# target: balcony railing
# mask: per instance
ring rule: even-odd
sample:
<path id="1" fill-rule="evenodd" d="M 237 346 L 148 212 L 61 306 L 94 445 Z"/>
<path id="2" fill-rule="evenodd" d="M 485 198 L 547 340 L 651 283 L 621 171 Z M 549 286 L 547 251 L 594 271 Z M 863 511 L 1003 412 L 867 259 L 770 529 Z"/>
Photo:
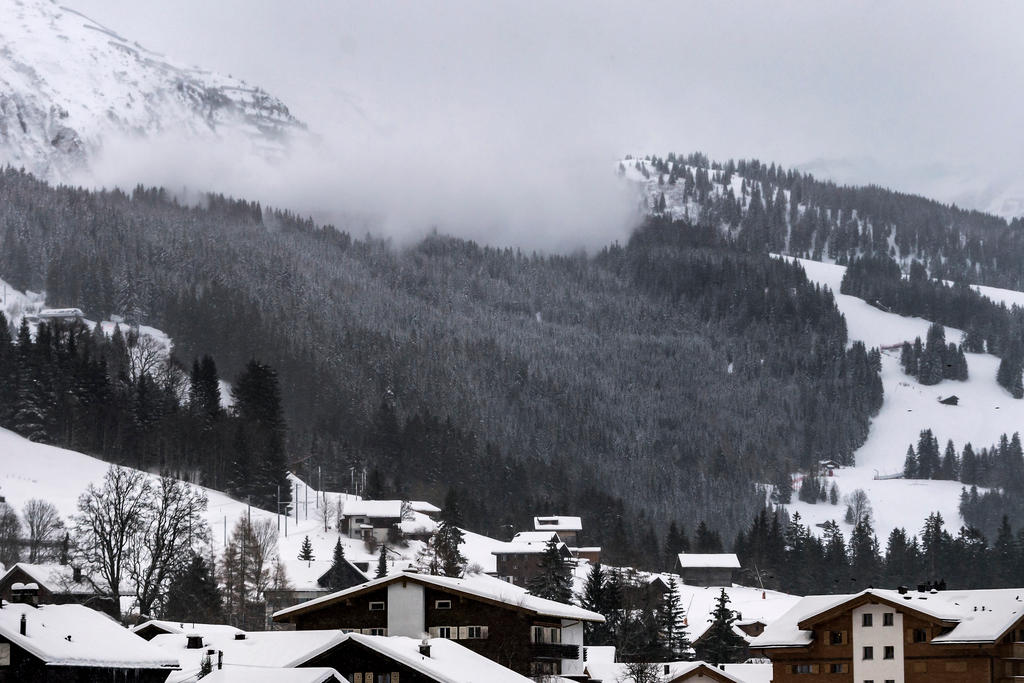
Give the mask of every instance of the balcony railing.
<path id="1" fill-rule="evenodd" d="M 535 659 L 579 659 L 579 645 L 573 644 L 531 643 L 531 656 Z"/>

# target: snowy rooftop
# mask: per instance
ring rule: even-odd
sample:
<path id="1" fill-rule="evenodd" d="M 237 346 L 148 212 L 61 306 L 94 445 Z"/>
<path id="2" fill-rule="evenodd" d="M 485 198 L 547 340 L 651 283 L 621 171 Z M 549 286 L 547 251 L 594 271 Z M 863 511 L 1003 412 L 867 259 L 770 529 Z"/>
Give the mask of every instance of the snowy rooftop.
<path id="1" fill-rule="evenodd" d="M 296 668 L 280 668 L 241 666 L 226 666 L 222 669 L 215 670 L 203 678 L 204 683 L 326 683 L 332 681 L 344 681 L 345 679 L 334 669 L 326 667 Z"/>
<path id="2" fill-rule="evenodd" d="M 200 623 L 157 620 L 149 620 L 130 628 L 134 634 L 147 629 L 154 628 L 170 634 L 189 634 L 194 633 L 206 637 L 226 637 L 233 638 L 235 634 L 244 632 L 242 630 L 232 626 L 220 624 L 206 624 Z"/>
<path id="3" fill-rule="evenodd" d="M 404 637 L 370 636 L 352 633 L 347 635 L 352 640 L 391 658 L 442 683 L 527 683 L 531 680 L 453 641 L 442 638 L 429 639 L 430 657 L 419 654 L 420 639 Z"/>
<path id="4" fill-rule="evenodd" d="M 173 683 L 193 680 L 191 676 L 198 670 L 209 648 L 223 652 L 223 665 L 280 668 L 295 668 L 344 642 L 344 634 L 339 630 L 308 630 L 304 631 L 269 631 L 247 632 L 244 640 L 236 640 L 234 634 L 203 635 L 203 649 L 187 649 L 187 634 L 163 634 L 155 636 L 150 642 L 181 663 L 182 672 L 169 677 L 167 683 Z"/>
<path id="5" fill-rule="evenodd" d="M 764 632 L 752 641 L 752 647 L 798 647 L 810 644 L 814 633 L 806 628 L 815 617 L 850 603 L 849 609 L 863 602 L 890 604 L 899 611 L 913 611 L 935 620 L 952 624 L 953 628 L 947 633 L 933 638 L 931 642 L 942 644 L 994 642 L 1024 617 L 1024 588 L 1005 589 L 924 592 L 910 591 L 904 595 L 894 590 L 871 589 L 852 595 L 808 596 L 777 620 L 768 624 Z"/>
<path id="6" fill-rule="evenodd" d="M 682 553 L 678 555 L 679 564 L 683 568 L 722 568 L 737 569 L 741 567 L 737 555 L 730 553 L 707 554 L 689 553 Z"/>
<path id="7" fill-rule="evenodd" d="M 355 500 L 345 502 L 342 514 L 347 517 L 358 516 L 373 518 L 390 518 L 399 519 L 402 515 L 402 500 Z"/>
<path id="8" fill-rule="evenodd" d="M 728 664 L 721 667 L 701 661 L 656 662 L 659 680 L 674 681 L 684 676 L 692 676 L 696 680 L 708 680 L 708 674 L 718 676 L 710 680 L 723 680 L 738 683 L 770 683 L 772 676 L 772 663 L 754 664 Z M 586 671 L 590 677 L 604 681 L 619 681 L 632 680 L 628 675 L 626 663 L 615 661 L 615 647 L 592 647 L 588 645 Z"/>
<path id="9" fill-rule="evenodd" d="M 6 604 L 0 610 L 0 636 L 52 666 L 73 666 L 142 669 L 177 669 L 177 658 L 130 632 L 102 613 L 78 604 L 32 606 L 21 604 Z M 26 636 L 20 634 L 20 622 L 23 614 L 26 619 Z"/>
<path id="10" fill-rule="evenodd" d="M 424 574 L 408 571 L 401 571 L 279 611 L 274 614 L 274 618 L 318 608 L 385 585 L 397 580 L 412 581 L 478 598 L 502 603 L 537 615 L 602 622 L 605 618 L 597 613 L 574 606 L 530 595 L 523 589 L 501 580 L 485 575 L 457 578 Z"/>
<path id="11" fill-rule="evenodd" d="M 582 522 L 580 517 L 576 516 L 539 516 L 534 518 L 534 528 L 539 531 L 545 531 L 549 530 L 554 531 L 582 531 Z"/>
<path id="12" fill-rule="evenodd" d="M 54 593 L 63 593 L 78 594 L 83 593 L 92 594 L 96 591 L 85 581 L 74 582 L 74 570 L 70 565 L 50 564 L 34 564 L 19 562 L 10 567 L 0 580 L 16 569 L 20 569 L 30 576 L 37 583 Z"/>
<path id="13" fill-rule="evenodd" d="M 557 534 L 553 531 L 526 531 L 517 533 L 510 542 L 516 544 L 532 544 L 543 545 L 553 538 L 557 539 Z"/>

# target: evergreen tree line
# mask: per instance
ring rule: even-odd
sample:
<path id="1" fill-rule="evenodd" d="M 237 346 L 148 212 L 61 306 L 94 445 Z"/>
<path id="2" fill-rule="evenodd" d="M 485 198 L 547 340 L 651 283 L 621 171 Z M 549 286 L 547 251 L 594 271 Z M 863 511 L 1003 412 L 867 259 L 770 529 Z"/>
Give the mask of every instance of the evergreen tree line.
<path id="1" fill-rule="evenodd" d="M 936 385 L 944 379 L 964 381 L 968 380 L 968 367 L 963 348 L 951 342 L 947 345 L 945 341 L 945 331 L 943 326 L 935 322 L 928 328 L 926 344 L 922 344 L 920 337 L 915 338 L 913 345 L 905 341 L 901 348 L 900 364 L 906 374 L 916 377 L 922 385 Z"/>
<path id="2" fill-rule="evenodd" d="M 931 279 L 924 265 L 916 260 L 911 262 L 908 277 L 904 279 L 900 266 L 888 256 L 876 254 L 853 258 L 844 276 L 841 291 L 861 298 L 883 309 L 903 315 L 913 315 L 935 321 L 928 333 L 928 342 L 923 348 L 919 340 L 904 344 L 901 359 L 908 374 L 917 376 L 922 384 L 934 384 L 943 379 L 967 379 L 967 370 L 963 352 L 990 353 L 1001 358 L 996 380 L 1016 398 L 1024 398 L 1022 371 L 1024 367 L 1024 309 L 998 304 L 974 290 L 964 280 L 950 285 L 938 279 Z M 963 329 L 964 336 L 962 345 L 946 344 L 937 324 Z"/>
<path id="3" fill-rule="evenodd" d="M 961 527 L 955 535 L 946 529 L 940 513 L 929 514 L 919 535 L 911 535 L 903 528 L 893 529 L 882 547 L 874 531 L 870 515 L 861 516 L 847 539 L 835 521 L 825 522 L 819 535 L 795 513 L 790 518 L 779 508 L 762 510 L 748 529 L 737 536 L 734 546 L 746 574 L 743 583 L 802 595 L 858 592 L 871 586 L 892 588 L 903 585 L 913 588 L 923 584 L 941 584 L 950 588 L 988 588 L 1020 586 L 1024 581 L 1024 525 L 1015 534 L 1006 516 L 997 521 L 994 542 L 990 543 L 984 533 L 975 526 Z"/>
<path id="4" fill-rule="evenodd" d="M 0 311 L 0 424 L 34 441 L 62 446 L 145 471 L 165 473 L 227 491 L 273 510 L 279 483 L 286 497 L 284 427 L 276 376 L 270 367 L 252 360 L 237 378 L 232 393 L 232 410 L 222 408 L 218 373 L 213 359 L 208 356 L 195 362 L 190 372 L 153 345 L 153 340 L 130 326 L 126 335 L 118 324 L 108 336 L 98 324 L 91 330 L 81 323 L 38 323 L 33 334 L 25 316 L 14 334 L 4 314 Z"/>
<path id="5" fill-rule="evenodd" d="M 863 255 L 891 256 L 905 262 L 917 258 L 935 279 L 1017 289 L 1024 289 L 1024 233 L 1020 217 L 1009 222 L 996 216 L 874 186 L 847 186 L 816 179 L 812 175 L 755 160 L 712 162 L 702 154 L 672 155 L 629 160 L 646 178 L 676 176 L 676 184 L 665 182 L 647 187 L 651 204 L 662 194 L 669 195 L 669 204 L 697 204 L 690 215 L 729 231 L 751 250 L 780 252 L 815 260 L 832 259 L 844 265 Z M 693 176 L 693 185 L 685 183 L 686 176 Z M 743 179 L 734 189 L 736 175 Z"/>
<path id="6" fill-rule="evenodd" d="M 959 454 L 952 440 L 948 440 L 941 453 L 938 440 L 930 429 L 921 431 L 916 450 L 913 443 L 908 446 L 903 475 L 909 479 L 939 479 L 959 481 L 968 485 L 986 487 L 997 487 L 1011 492 L 1024 491 L 1024 460 L 1019 432 L 1009 437 L 1003 433 L 998 443 L 975 452 L 972 444 L 966 442 Z"/>

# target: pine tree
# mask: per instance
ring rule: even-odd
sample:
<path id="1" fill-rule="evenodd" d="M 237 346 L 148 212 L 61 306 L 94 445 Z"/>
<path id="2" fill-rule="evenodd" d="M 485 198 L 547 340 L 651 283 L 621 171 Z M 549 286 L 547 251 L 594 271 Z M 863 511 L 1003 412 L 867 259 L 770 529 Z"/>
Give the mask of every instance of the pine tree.
<path id="1" fill-rule="evenodd" d="M 829 500 L 830 504 L 834 506 L 838 504 L 840 498 L 839 491 L 837 483 L 833 482 L 830 488 L 829 493 Z"/>
<path id="2" fill-rule="evenodd" d="M 164 619 L 181 622 L 222 623 L 225 618 L 222 594 L 210 565 L 201 555 L 196 554 L 184 568 L 173 577 L 169 585 L 162 613 Z"/>
<path id="3" fill-rule="evenodd" d="M 672 659 L 678 659 L 684 657 L 691 647 L 684 625 L 684 614 L 676 578 L 672 575 L 668 581 L 669 590 L 665 594 L 659 612 L 663 644 Z"/>
<path id="4" fill-rule="evenodd" d="M 251 359 L 233 387 L 234 410 L 249 437 L 246 442 L 250 450 L 252 467 L 249 490 L 243 493 L 252 494 L 252 502 L 269 510 L 276 506 L 279 486 L 284 502 L 290 501 L 290 487 L 287 480 L 287 467 L 285 449 L 286 428 L 276 372 L 269 366 Z"/>
<path id="5" fill-rule="evenodd" d="M 344 571 L 341 567 L 346 563 L 344 551 L 340 538 L 338 538 L 333 550 L 332 563 L 331 567 L 321 580 L 321 585 L 330 590 L 336 591 L 344 588 Z"/>
<path id="6" fill-rule="evenodd" d="M 528 588 L 533 595 L 563 603 L 570 603 L 572 596 L 572 581 L 570 569 L 561 553 L 562 544 L 553 537 L 547 543 L 539 561 L 540 573 L 528 582 Z"/>
<path id="7" fill-rule="evenodd" d="M 308 567 L 315 558 L 311 542 L 307 534 L 304 539 L 301 545 L 300 552 L 297 559 L 307 562 Z"/>
<path id="8" fill-rule="evenodd" d="M 387 557 L 387 546 L 381 543 L 378 557 L 378 561 L 375 578 L 382 578 L 388 574 Z"/>
<path id="9" fill-rule="evenodd" d="M 441 513 L 437 531 L 434 536 L 433 543 L 442 572 L 447 576 L 457 577 L 462 575 L 465 570 L 467 560 L 462 554 L 460 548 L 464 539 L 464 535 L 460 527 L 462 523 L 462 515 L 455 489 L 450 489 L 446 495 L 444 507 Z"/>
<path id="10" fill-rule="evenodd" d="M 747 648 L 747 642 L 733 630 L 733 625 L 737 618 L 736 613 L 728 607 L 731 600 L 723 587 L 716 601 L 715 608 L 709 618 L 711 625 L 700 642 L 695 648 L 699 659 L 715 664 L 734 663 L 745 661 Z"/>
<path id="11" fill-rule="evenodd" d="M 919 469 L 918 464 L 917 457 L 914 451 L 913 445 L 908 446 L 908 447 L 903 469 L 904 479 L 912 479 L 917 478 Z"/>
<path id="12" fill-rule="evenodd" d="M 583 591 L 579 597 L 579 602 L 584 608 L 605 616 L 605 623 L 584 622 L 584 626 L 586 638 L 586 642 L 596 645 L 608 645 L 612 642 L 609 628 L 608 601 L 608 593 L 605 573 L 600 563 L 599 561 L 591 566 L 584 584 Z"/>

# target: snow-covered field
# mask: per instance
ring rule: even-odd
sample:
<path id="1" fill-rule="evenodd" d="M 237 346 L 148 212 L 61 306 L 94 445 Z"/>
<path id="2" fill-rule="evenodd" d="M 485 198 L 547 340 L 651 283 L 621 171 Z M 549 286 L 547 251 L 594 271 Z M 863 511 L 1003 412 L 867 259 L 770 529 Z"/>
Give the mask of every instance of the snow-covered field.
<path id="1" fill-rule="evenodd" d="M 961 484 L 947 481 L 896 480 L 874 480 L 876 472 L 882 475 L 901 472 L 908 445 L 917 443 L 920 431 L 931 428 L 944 449 L 947 439 L 952 439 L 959 452 L 967 441 L 977 448 L 986 447 L 997 441 L 1000 435 L 1024 429 L 1024 401 L 1015 400 L 994 381 L 999 359 L 988 354 L 966 354 L 970 378 L 965 382 L 946 380 L 935 386 L 922 386 L 901 371 L 898 349 L 883 353 L 882 377 L 885 394 L 884 406 L 872 423 L 868 440 L 856 453 L 856 467 L 839 469 L 834 478 L 843 496 L 859 488 L 868 493 L 875 515 L 875 528 L 882 542 L 893 528 L 904 527 L 911 533 L 919 532 L 928 513 L 938 510 L 954 533 L 962 522 L 958 509 Z M 829 287 L 836 296 L 837 305 L 846 317 L 850 340 L 863 340 L 868 346 L 886 347 L 926 336 L 929 320 L 886 313 L 855 297 L 838 294 L 845 266 L 798 259 L 810 280 Z M 815 524 L 834 519 L 841 523 L 846 507 L 795 502 L 789 508 L 800 513 L 807 523 Z M 1024 303 L 1024 293 L 987 287 L 975 288 L 997 302 Z M 954 394 L 960 398 L 958 407 L 942 405 L 937 399 Z M 959 343 L 963 332 L 946 327 L 946 340 Z"/>

